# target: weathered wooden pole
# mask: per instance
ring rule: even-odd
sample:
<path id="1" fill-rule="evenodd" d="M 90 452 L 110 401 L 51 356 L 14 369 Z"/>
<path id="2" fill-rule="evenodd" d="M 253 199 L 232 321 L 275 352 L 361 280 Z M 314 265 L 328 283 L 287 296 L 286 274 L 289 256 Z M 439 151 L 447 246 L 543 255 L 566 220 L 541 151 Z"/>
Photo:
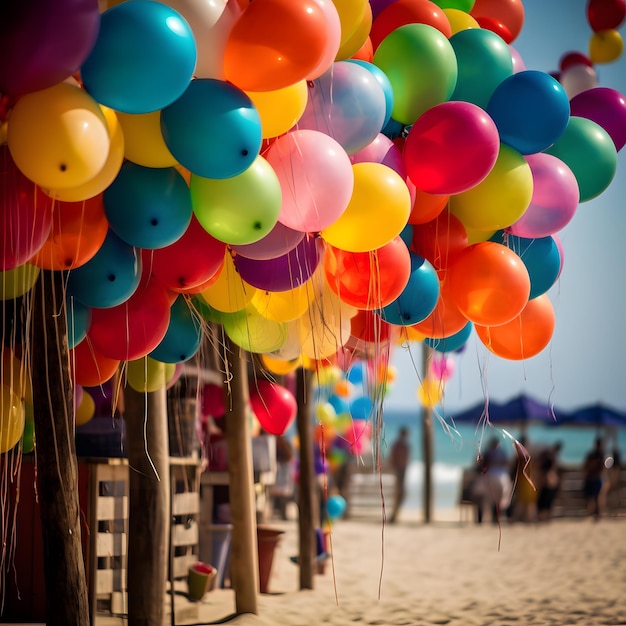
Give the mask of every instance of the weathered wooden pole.
<path id="1" fill-rule="evenodd" d="M 319 491 L 315 473 L 311 417 L 312 395 L 312 370 L 298 367 L 296 381 L 296 394 L 298 409 L 296 418 L 300 452 L 298 504 L 299 508 L 299 545 L 300 589 L 313 589 L 316 548 L 316 538 L 317 518 L 319 518 Z"/>
<path id="2" fill-rule="evenodd" d="M 31 329 L 31 345 L 36 352 L 31 368 L 38 482 L 38 493 L 43 540 L 43 554 L 48 626 L 87 626 L 89 622 L 89 606 L 84 559 L 81 546 L 80 509 L 78 490 L 78 470 L 74 434 L 74 394 L 69 372 L 69 356 L 66 332 L 67 324 L 62 273 L 42 271 L 33 291 L 33 303 Z"/>
<path id="3" fill-rule="evenodd" d="M 168 575 L 170 540 L 170 476 L 166 389 L 148 393 L 140 393 L 127 386 L 124 392 L 126 435 L 129 469 L 129 509 L 127 586 L 128 592 L 128 626 L 162 626 L 163 620 L 166 588 Z"/>
<path id="4" fill-rule="evenodd" d="M 423 497 L 424 522 L 429 524 L 432 520 L 433 481 L 432 476 L 433 454 L 433 426 L 431 402 L 427 401 L 423 409 L 422 439 L 423 453 L 424 476 Z M 422 372 L 423 380 L 427 379 L 430 361 L 432 357 L 431 349 L 427 346 L 423 344 L 423 355 Z"/>
<path id="5" fill-rule="evenodd" d="M 236 612 L 240 614 L 247 613 L 257 614 L 257 597 L 259 590 L 259 575 L 254 482 L 250 427 L 248 418 L 249 412 L 249 397 L 247 363 L 245 351 L 225 337 L 225 362 L 231 376 L 227 393 L 225 418 L 228 455 L 229 493 L 233 528 L 230 567 L 231 582 L 235 593 Z"/>

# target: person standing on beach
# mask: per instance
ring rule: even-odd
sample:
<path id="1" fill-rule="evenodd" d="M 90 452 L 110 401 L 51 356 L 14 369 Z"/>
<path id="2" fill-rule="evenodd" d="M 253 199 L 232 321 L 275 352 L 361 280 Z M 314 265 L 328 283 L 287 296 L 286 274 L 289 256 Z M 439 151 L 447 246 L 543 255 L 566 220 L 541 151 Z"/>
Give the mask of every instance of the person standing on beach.
<path id="1" fill-rule="evenodd" d="M 583 466 L 584 478 L 584 493 L 587 504 L 587 508 L 589 515 L 593 515 L 597 520 L 600 517 L 602 510 L 601 496 L 603 491 L 605 471 L 605 455 L 602 438 L 598 437 L 595 440 L 594 446 L 585 458 Z"/>
<path id="2" fill-rule="evenodd" d="M 395 523 L 397 517 L 406 495 L 406 489 L 405 485 L 406 479 L 406 473 L 411 455 L 411 449 L 409 443 L 409 431 L 407 427 L 402 427 L 399 432 L 398 436 L 392 445 L 390 455 L 391 466 L 395 476 L 395 491 L 393 511 L 390 517 L 390 523 Z"/>

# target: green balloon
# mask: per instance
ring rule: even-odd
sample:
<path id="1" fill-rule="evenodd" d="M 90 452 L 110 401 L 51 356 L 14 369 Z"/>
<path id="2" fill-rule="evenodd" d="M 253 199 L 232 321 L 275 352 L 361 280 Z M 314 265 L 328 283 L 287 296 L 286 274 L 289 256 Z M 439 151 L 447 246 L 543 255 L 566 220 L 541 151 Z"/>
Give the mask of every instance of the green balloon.
<path id="1" fill-rule="evenodd" d="M 437 29 L 429 25 L 418 23 L 410 23 L 393 30 L 380 44 L 374 53 L 373 63 L 383 71 L 391 83 L 394 98 L 392 118 L 401 124 L 410 125 L 421 115 L 431 107 L 449 100 L 455 88 L 458 72 L 456 55 L 448 39 Z"/>
<path id="2" fill-rule="evenodd" d="M 552 146 L 544 151 L 562 160 L 572 171 L 578 183 L 579 189 L 580 202 L 584 202 L 597 196 L 607 188 L 614 178 L 617 167 L 617 152 L 615 145 L 610 136 L 600 125 L 586 118 L 571 116 L 564 132 Z"/>
<path id="3" fill-rule="evenodd" d="M 251 165 L 242 173 L 231 178 L 219 179 L 211 179 L 192 174 L 190 184 L 193 211 L 203 228 L 219 241 L 234 245 L 244 245 L 254 243 L 269 233 L 277 222 L 282 202 L 282 192 L 278 178 L 273 168 L 260 154 Z"/>
<path id="4" fill-rule="evenodd" d="M 225 332 L 234 343 L 248 352 L 261 354 L 273 352 L 281 348 L 287 339 L 287 328 L 286 324 L 273 321 L 263 317 L 254 310 L 250 308 L 228 314 L 222 314 L 222 321 Z"/>
<path id="5" fill-rule="evenodd" d="M 476 0 L 431 0 L 442 9 L 456 9 L 468 13 L 473 9 Z"/>

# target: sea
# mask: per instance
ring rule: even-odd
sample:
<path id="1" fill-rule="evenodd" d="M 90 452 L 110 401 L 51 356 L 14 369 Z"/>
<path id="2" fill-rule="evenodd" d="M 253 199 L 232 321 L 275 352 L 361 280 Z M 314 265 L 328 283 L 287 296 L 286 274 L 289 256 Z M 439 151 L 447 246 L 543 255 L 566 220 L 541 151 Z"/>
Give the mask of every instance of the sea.
<path id="1" fill-rule="evenodd" d="M 433 508 L 438 509 L 451 509 L 457 505 L 460 491 L 463 470 L 474 465 L 479 450 L 484 448 L 492 436 L 500 438 L 502 447 L 508 452 L 512 463 L 515 457 L 514 440 L 525 434 L 528 449 L 531 454 L 558 441 L 563 442 L 559 460 L 564 466 L 573 467 L 582 465 L 585 456 L 592 447 L 597 436 L 603 436 L 607 455 L 612 456 L 614 449 L 620 451 L 623 463 L 626 450 L 626 429 L 619 429 L 608 432 L 591 427 L 569 427 L 556 425 L 528 425 L 523 429 L 515 426 L 499 427 L 486 425 L 464 424 L 453 425 L 449 419 L 434 414 L 432 430 L 432 454 L 433 462 L 431 467 L 433 498 Z M 422 419 L 419 408 L 414 412 L 387 408 L 384 412 L 382 430 L 378 437 L 383 458 L 387 455 L 401 427 L 406 426 L 410 430 L 411 460 L 407 476 L 407 497 L 404 504 L 406 509 L 422 509 L 424 476 Z M 375 445 L 377 437 L 373 435 L 371 444 Z"/>

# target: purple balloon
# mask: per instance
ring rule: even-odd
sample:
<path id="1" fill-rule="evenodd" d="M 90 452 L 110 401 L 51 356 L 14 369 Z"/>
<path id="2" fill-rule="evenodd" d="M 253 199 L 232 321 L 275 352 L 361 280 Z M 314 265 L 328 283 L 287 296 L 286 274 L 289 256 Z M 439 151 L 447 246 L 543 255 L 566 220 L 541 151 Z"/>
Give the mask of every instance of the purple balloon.
<path id="1" fill-rule="evenodd" d="M 387 6 L 388 6 L 394 3 L 397 0 L 369 0 L 372 11 L 372 16 L 374 20 Z"/>
<path id="2" fill-rule="evenodd" d="M 251 259 L 236 255 L 234 263 L 242 279 L 249 284 L 257 288 L 271 292 L 277 292 L 288 291 L 306 282 L 316 270 L 322 256 L 323 248 L 322 240 L 312 235 L 307 235 L 295 248 L 286 254 L 279 257 L 267 260 L 259 260 Z"/>
<path id="3" fill-rule="evenodd" d="M 264 237 L 258 241 L 250 244 L 240 245 L 230 245 L 231 249 L 238 254 L 249 259 L 266 260 L 275 258 L 286 254 L 297 246 L 305 236 L 304 232 L 294 230 L 286 226 L 278 221 L 271 231 Z"/>
<path id="4" fill-rule="evenodd" d="M 573 97 L 570 102 L 570 115 L 586 118 L 600 125 L 609 135 L 613 141 L 618 152 L 626 143 L 626 99 L 624 95 L 612 88 L 596 87 L 581 92 Z"/>
<path id="5" fill-rule="evenodd" d="M 100 23 L 98 0 L 21 0 L 3 2 L 0 13 L 0 91 L 13 98 L 50 87 L 62 81 L 78 70 L 91 51 L 97 39 Z"/>

